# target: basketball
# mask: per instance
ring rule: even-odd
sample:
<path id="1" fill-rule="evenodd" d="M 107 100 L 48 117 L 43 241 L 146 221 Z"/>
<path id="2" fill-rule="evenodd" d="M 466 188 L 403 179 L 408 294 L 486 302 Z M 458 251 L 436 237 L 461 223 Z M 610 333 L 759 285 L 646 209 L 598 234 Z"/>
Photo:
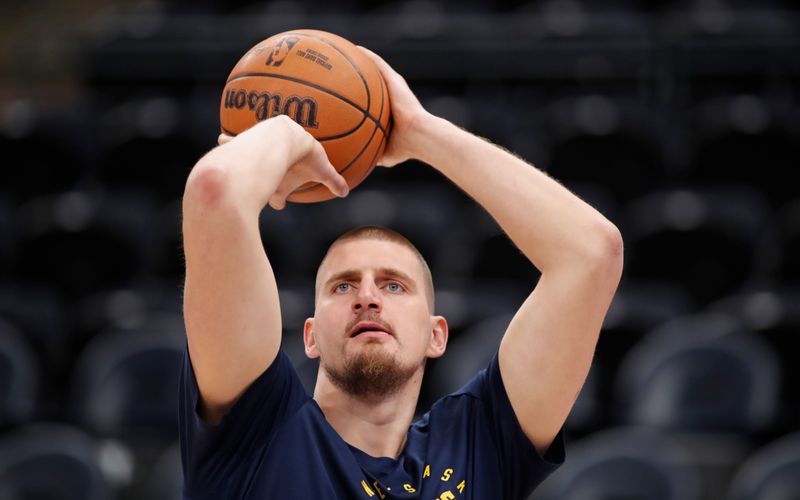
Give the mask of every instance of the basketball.
<path id="1" fill-rule="evenodd" d="M 235 66 L 227 79 L 220 104 L 221 132 L 234 136 L 263 120 L 281 114 L 287 115 L 301 125 L 323 145 L 330 161 L 352 189 L 362 182 L 374 168 L 385 147 L 390 129 L 390 105 L 387 87 L 376 65 L 351 42 L 337 35 L 317 30 L 296 30 L 277 34 L 264 40 L 248 50 Z M 289 195 L 288 201 L 307 203 L 323 201 L 336 197 L 327 187 L 318 183 L 306 183 Z"/>

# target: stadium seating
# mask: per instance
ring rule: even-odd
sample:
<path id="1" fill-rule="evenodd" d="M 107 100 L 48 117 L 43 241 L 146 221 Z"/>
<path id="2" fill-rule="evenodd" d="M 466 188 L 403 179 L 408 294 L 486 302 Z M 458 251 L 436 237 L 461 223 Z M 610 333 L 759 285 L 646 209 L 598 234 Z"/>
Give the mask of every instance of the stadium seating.
<path id="1" fill-rule="evenodd" d="M 622 223 L 627 249 L 625 272 L 628 277 L 677 284 L 689 291 L 698 307 L 707 304 L 715 298 L 732 292 L 756 279 L 761 248 L 760 241 L 768 236 L 770 228 L 767 217 L 768 208 L 759 192 L 745 186 L 728 188 L 665 190 L 648 194 L 628 204 L 623 212 Z"/>
<path id="2" fill-rule="evenodd" d="M 13 56 L 2 59 L 4 81 L 0 98 L 0 318 L 0 500 L 169 500 L 181 497 L 176 421 L 177 377 L 185 341 L 181 311 L 184 266 L 180 235 L 183 185 L 193 163 L 216 143 L 220 90 L 233 64 L 254 41 L 301 24 L 340 33 L 378 52 L 403 74 L 427 109 L 510 149 L 552 176 L 614 222 L 624 235 L 626 260 L 622 282 L 607 315 L 588 379 L 565 425 L 568 461 L 531 499 L 797 500 L 800 365 L 795 361 L 800 330 L 800 204 L 795 173 L 800 162 L 797 3 L 784 0 L 595 0 L 309 0 L 304 2 L 239 0 L 118 2 L 103 9 L 81 0 L 68 9 L 56 2 L 45 12 L 29 2 L 4 9 L 0 24 Z M 486 212 L 431 167 L 412 161 L 393 169 L 378 168 L 347 198 L 262 212 L 259 229 L 280 288 L 284 347 L 306 388 L 312 391 L 319 363 L 304 356 L 302 321 L 313 313 L 313 278 L 326 246 L 341 233 L 361 223 L 385 225 L 405 233 L 422 251 L 434 272 L 437 311 L 450 321 L 450 343 L 445 357 L 428 363 L 417 413 L 467 381 L 494 353 L 513 313 L 532 290 L 540 276 Z"/>
<path id="3" fill-rule="evenodd" d="M 621 427 L 603 430 L 569 444 L 570 456 L 567 462 L 541 485 L 528 500 L 642 499 L 655 500 L 698 500 L 703 498 L 703 482 L 697 471 L 686 465 L 690 461 L 689 452 L 667 434 L 653 429 Z"/>
<path id="4" fill-rule="evenodd" d="M 744 462 L 731 482 L 727 500 L 791 500 L 796 499 L 800 488 L 800 433 L 795 432 L 784 436 L 764 446 L 755 452 Z"/>
<path id="5" fill-rule="evenodd" d="M 23 336 L 11 325 L 0 318 L 0 429 L 10 425 L 23 423 L 37 416 L 41 372 L 36 355 Z"/>
<path id="6" fill-rule="evenodd" d="M 708 314 L 679 318 L 663 324 L 651 332 L 630 351 L 620 366 L 616 383 L 617 396 L 622 400 L 625 414 L 621 416 L 625 423 L 677 430 L 696 430 L 746 433 L 756 433 L 773 422 L 778 403 L 779 369 L 775 355 L 763 340 L 743 330 L 733 318 L 720 314 Z"/>
<path id="7" fill-rule="evenodd" d="M 106 332 L 88 343 L 77 360 L 71 382 L 71 417 L 83 428 L 88 429 L 100 436 L 115 438 L 136 447 L 142 447 L 146 452 L 161 447 L 174 437 L 178 421 L 176 401 L 180 368 L 185 342 L 179 332 L 168 333 L 145 330 Z"/>
<path id="8" fill-rule="evenodd" d="M 36 499 L 41 500 L 106 500 L 115 498 L 114 491 L 103 473 L 99 443 L 79 429 L 59 423 L 33 423 L 17 429 L 0 437 L 0 498 L 14 500 Z"/>
<path id="9" fill-rule="evenodd" d="M 741 323 L 758 335 L 760 339 L 768 344 L 777 357 L 781 374 L 778 389 L 780 402 L 777 415 L 772 427 L 776 431 L 790 431 L 795 429 L 800 418 L 800 402 L 797 397 L 800 378 L 800 371 L 794 355 L 797 348 L 800 331 L 800 290 L 795 287 L 775 288 L 762 286 L 723 298 L 709 306 L 709 310 L 721 312 L 738 318 Z"/>

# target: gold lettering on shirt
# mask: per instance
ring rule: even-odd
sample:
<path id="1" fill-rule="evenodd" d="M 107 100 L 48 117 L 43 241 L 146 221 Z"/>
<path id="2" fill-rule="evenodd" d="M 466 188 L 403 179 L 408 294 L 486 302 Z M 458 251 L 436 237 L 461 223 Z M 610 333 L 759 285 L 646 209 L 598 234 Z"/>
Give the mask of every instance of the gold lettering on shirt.
<path id="1" fill-rule="evenodd" d="M 406 482 L 403 486 L 406 491 L 411 493 L 415 493 L 416 491 L 416 489 L 411 485 L 407 483 Z"/>
<path id="2" fill-rule="evenodd" d="M 437 500 L 454 500 L 455 498 L 454 494 L 449 490 L 444 492 L 439 496 Z"/>
<path id="3" fill-rule="evenodd" d="M 443 474 L 440 479 L 443 481 L 447 481 L 449 480 L 452 473 L 453 473 L 453 469 L 452 468 L 448 468 L 444 470 Z"/>
<path id="4" fill-rule="evenodd" d="M 431 475 L 430 470 L 430 465 L 426 465 L 426 467 L 423 474 L 423 478 L 428 477 Z"/>
<path id="5" fill-rule="evenodd" d="M 361 483 L 362 486 L 369 497 L 373 497 L 375 494 L 369 487 L 365 480 L 362 480 Z"/>
<path id="6" fill-rule="evenodd" d="M 385 499 L 385 495 L 381 490 L 377 481 L 374 481 L 373 485 L 378 494 L 381 499 Z"/>
<path id="7" fill-rule="evenodd" d="M 463 491 L 465 487 L 465 480 L 463 480 L 458 484 L 457 488 L 459 491 L 459 493 L 463 493 Z"/>

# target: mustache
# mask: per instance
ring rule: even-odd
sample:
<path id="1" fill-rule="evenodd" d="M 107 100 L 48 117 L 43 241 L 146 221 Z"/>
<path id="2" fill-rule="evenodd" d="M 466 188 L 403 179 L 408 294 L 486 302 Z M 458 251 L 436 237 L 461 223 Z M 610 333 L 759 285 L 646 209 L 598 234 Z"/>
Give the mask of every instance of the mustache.
<path id="1" fill-rule="evenodd" d="M 392 325 L 388 322 L 380 318 L 379 314 L 368 311 L 361 314 L 356 317 L 346 326 L 345 330 L 345 334 L 349 336 L 349 332 L 355 327 L 355 325 L 362 321 L 369 321 L 374 322 L 380 325 L 389 332 L 393 335 L 395 331 Z"/>

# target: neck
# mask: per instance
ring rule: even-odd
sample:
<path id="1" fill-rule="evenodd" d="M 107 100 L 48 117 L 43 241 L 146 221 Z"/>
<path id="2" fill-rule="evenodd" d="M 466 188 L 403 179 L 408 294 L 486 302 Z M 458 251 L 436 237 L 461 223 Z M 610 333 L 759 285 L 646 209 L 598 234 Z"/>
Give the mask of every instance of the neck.
<path id="1" fill-rule="evenodd" d="M 354 396 L 343 391 L 330 381 L 324 369 L 320 368 L 314 393 L 314 399 L 322 410 L 327 421 L 346 442 L 372 456 L 397 458 L 402 452 L 405 445 L 408 428 L 413 418 L 420 391 L 424 368 L 421 367 L 399 390 L 389 395 L 363 398 Z"/>

